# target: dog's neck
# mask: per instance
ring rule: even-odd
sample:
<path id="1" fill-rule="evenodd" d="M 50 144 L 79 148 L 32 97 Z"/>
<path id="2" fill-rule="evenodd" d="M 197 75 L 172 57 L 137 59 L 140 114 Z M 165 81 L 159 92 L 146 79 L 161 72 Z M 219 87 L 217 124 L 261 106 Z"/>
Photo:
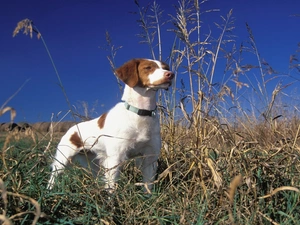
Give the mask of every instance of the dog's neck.
<path id="1" fill-rule="evenodd" d="M 137 86 L 132 88 L 127 85 L 125 85 L 124 92 L 122 98 L 122 100 L 135 107 L 139 109 L 152 110 L 154 110 L 156 107 L 156 90 L 151 89 L 149 88 L 139 87 Z"/>

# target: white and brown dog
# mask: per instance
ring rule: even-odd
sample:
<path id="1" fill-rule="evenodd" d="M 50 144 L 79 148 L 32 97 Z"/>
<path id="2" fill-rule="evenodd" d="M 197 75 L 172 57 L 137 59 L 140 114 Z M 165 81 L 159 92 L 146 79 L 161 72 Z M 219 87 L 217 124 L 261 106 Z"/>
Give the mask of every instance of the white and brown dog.
<path id="1" fill-rule="evenodd" d="M 146 186 L 146 189 L 151 190 L 153 181 L 156 175 L 157 163 L 161 147 L 160 127 L 158 118 L 156 115 L 156 93 L 158 89 L 167 89 L 171 84 L 174 75 L 170 70 L 168 65 L 159 61 L 147 59 L 134 59 L 115 70 L 116 74 L 125 84 L 122 101 L 114 106 L 111 110 L 97 118 L 90 121 L 80 123 L 70 128 L 62 138 L 58 145 L 52 168 L 51 176 L 47 186 L 50 190 L 54 185 L 56 176 L 63 172 L 64 168 L 75 155 L 82 162 L 79 152 L 83 150 L 87 153 L 83 157 L 90 156 L 88 152 L 94 153 L 99 164 L 99 167 L 93 167 L 94 162 L 88 163 L 94 170 L 98 170 L 101 165 L 105 168 L 105 174 L 106 188 L 111 189 L 115 189 L 115 183 L 118 177 L 121 166 L 127 159 L 135 158 L 137 167 L 141 170 L 143 177 L 143 181 Z M 94 160 L 90 157 L 89 160 Z"/>

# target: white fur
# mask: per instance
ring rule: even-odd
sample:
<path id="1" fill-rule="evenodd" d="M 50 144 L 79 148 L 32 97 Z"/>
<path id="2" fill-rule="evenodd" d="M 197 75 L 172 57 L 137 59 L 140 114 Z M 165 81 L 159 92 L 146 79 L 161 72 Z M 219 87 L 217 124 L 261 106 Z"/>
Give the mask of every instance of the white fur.
<path id="1" fill-rule="evenodd" d="M 114 189 L 116 181 L 118 177 L 120 169 L 124 161 L 131 158 L 135 158 L 136 164 L 141 171 L 143 176 L 143 181 L 147 186 L 148 190 L 152 188 L 152 184 L 155 177 L 157 166 L 157 160 L 159 156 L 161 145 L 160 127 L 158 117 L 145 116 L 141 116 L 125 108 L 124 102 L 120 102 L 113 107 L 107 114 L 104 122 L 104 126 L 101 130 L 98 123 L 99 117 L 90 121 L 80 123 L 70 128 L 62 138 L 57 147 L 56 155 L 52 164 L 52 171 L 48 186 L 49 189 L 53 188 L 56 176 L 63 172 L 64 168 L 75 154 L 81 158 L 78 153 L 82 150 L 89 151 L 97 156 L 94 160 L 89 157 L 89 163 L 92 167 L 96 175 L 101 164 L 105 168 L 106 188 Z M 162 64 L 158 61 L 154 61 L 159 67 L 154 72 L 148 76 L 150 84 L 146 87 L 137 86 L 131 87 L 125 84 L 122 100 L 135 107 L 140 109 L 153 110 L 156 108 L 156 91 L 160 88 L 166 88 L 170 86 L 173 75 L 170 71 L 162 68 Z M 77 132 L 84 146 L 78 147 L 71 140 L 72 135 Z M 145 59 L 140 59 L 139 63 L 147 63 Z M 160 81 L 157 85 L 153 83 Z"/>

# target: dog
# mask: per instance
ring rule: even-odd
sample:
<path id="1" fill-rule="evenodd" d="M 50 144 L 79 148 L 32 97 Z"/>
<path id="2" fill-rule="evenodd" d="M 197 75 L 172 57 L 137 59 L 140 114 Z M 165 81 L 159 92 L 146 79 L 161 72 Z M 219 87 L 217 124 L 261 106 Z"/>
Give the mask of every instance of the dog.
<path id="1" fill-rule="evenodd" d="M 159 120 L 156 114 L 156 94 L 159 89 L 168 89 L 172 83 L 174 76 L 167 64 L 160 61 L 148 59 L 132 59 L 114 71 L 116 76 L 125 83 L 122 101 L 116 105 L 106 113 L 103 114 L 98 118 L 75 125 L 69 129 L 58 144 L 52 167 L 51 175 L 48 184 L 48 189 L 52 189 L 55 183 L 56 177 L 63 172 L 64 168 L 74 156 L 80 156 L 79 152 L 84 151 L 89 154 L 82 155 L 89 160 L 87 165 L 94 165 L 93 159 L 89 153 L 93 153 L 96 157 L 98 166 L 94 167 L 94 171 L 98 172 L 101 165 L 104 169 L 105 189 L 114 190 L 118 179 L 122 164 L 129 159 L 135 158 L 136 165 L 142 173 L 143 181 L 146 191 L 151 191 L 155 178 L 157 167 L 157 161 L 160 153 L 161 145 L 161 140 Z"/>

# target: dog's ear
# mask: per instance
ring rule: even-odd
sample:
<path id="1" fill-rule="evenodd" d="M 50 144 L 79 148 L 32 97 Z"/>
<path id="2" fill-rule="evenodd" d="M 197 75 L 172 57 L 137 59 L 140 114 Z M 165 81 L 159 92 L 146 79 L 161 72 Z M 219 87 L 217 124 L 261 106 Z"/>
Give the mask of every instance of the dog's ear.
<path id="1" fill-rule="evenodd" d="M 140 61 L 139 59 L 133 59 L 123 65 L 117 69 L 115 71 L 116 74 L 118 78 L 119 78 L 126 84 L 131 87 L 132 87 L 136 86 L 139 80 L 138 72 L 138 68 Z"/>

